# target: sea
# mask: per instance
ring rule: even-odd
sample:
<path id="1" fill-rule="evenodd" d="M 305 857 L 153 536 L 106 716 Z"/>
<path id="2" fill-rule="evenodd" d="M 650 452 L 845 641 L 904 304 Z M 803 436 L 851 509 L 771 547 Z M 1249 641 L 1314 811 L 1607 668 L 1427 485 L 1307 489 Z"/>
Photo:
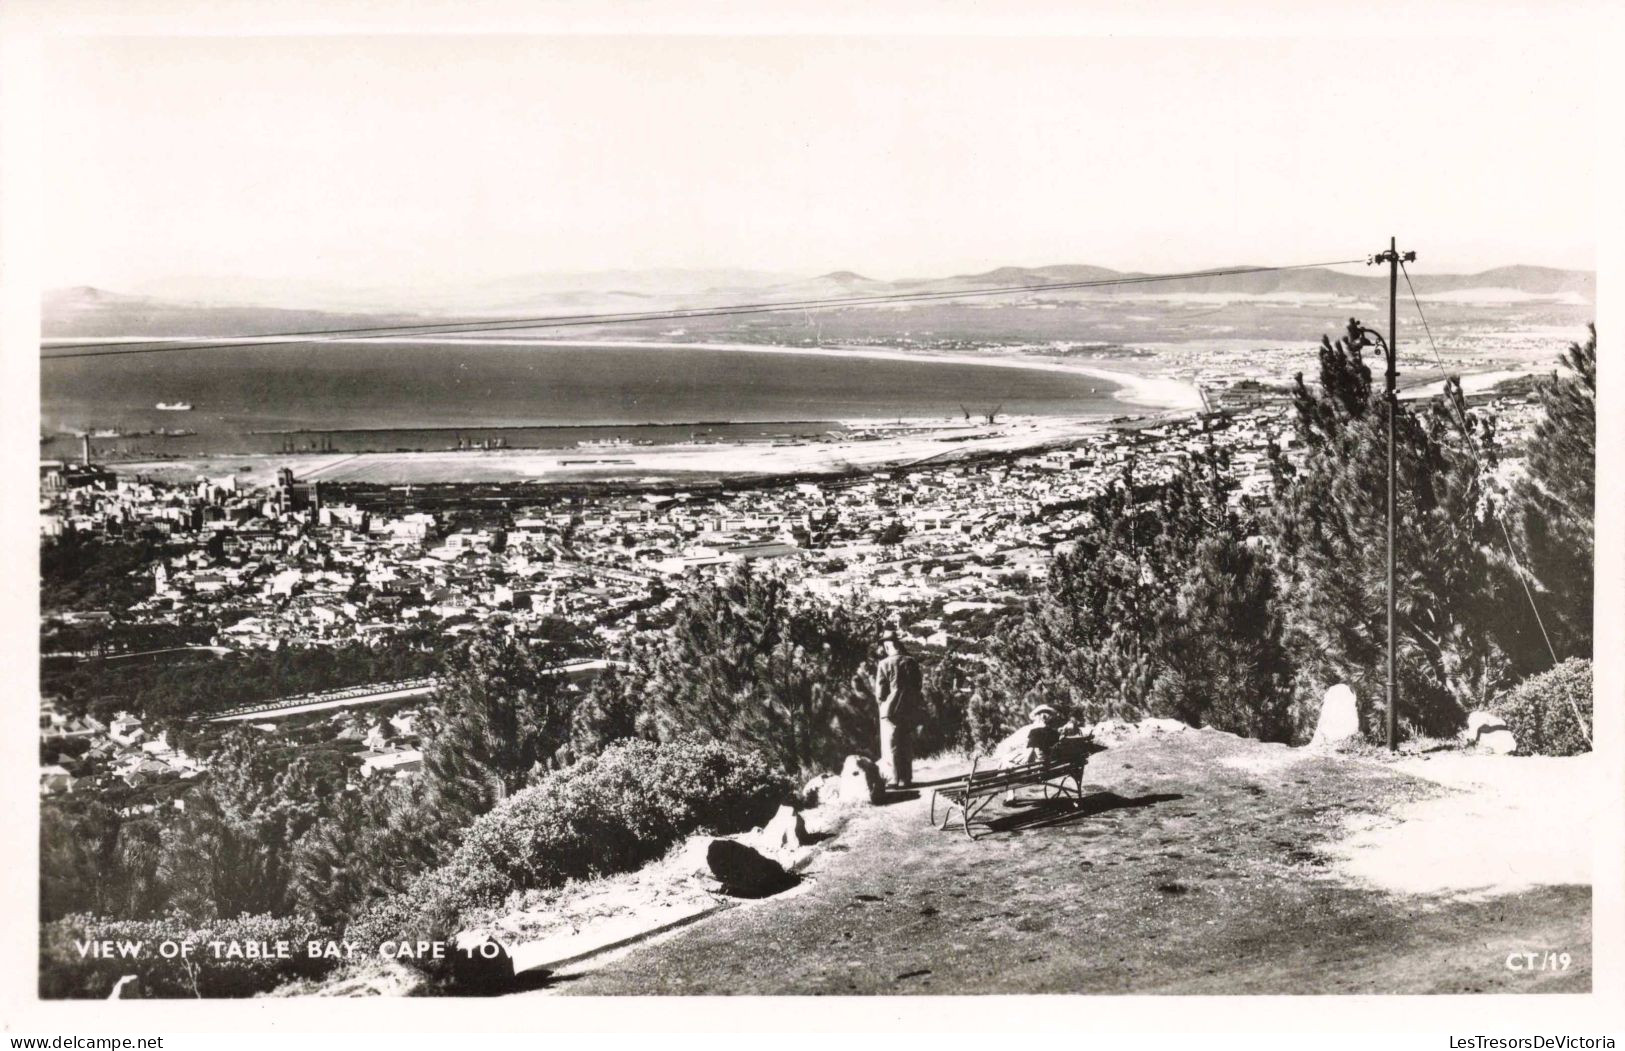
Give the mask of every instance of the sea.
<path id="1" fill-rule="evenodd" d="M 1114 416 L 1129 411 L 1110 381 L 1050 370 L 851 356 L 755 352 L 675 346 L 662 348 L 424 342 L 377 344 L 285 344 L 272 347 L 216 348 L 41 361 L 41 437 L 44 456 L 75 455 L 79 432 L 91 431 L 98 456 L 132 458 L 226 453 L 325 450 L 348 452 L 485 447 L 562 447 L 585 441 L 669 441 L 761 435 L 792 438 L 860 421 L 1000 415 Z M 159 403 L 190 403 L 191 411 L 158 411 Z"/>

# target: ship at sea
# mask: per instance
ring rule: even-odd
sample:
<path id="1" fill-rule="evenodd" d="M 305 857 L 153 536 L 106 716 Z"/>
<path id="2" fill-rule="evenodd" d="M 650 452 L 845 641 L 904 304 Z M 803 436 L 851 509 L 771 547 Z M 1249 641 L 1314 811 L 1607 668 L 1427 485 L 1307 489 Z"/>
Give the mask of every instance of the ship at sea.
<path id="1" fill-rule="evenodd" d="M 167 411 L 192 411 L 193 405 L 189 402 L 158 402 L 155 406 L 156 410 Z"/>

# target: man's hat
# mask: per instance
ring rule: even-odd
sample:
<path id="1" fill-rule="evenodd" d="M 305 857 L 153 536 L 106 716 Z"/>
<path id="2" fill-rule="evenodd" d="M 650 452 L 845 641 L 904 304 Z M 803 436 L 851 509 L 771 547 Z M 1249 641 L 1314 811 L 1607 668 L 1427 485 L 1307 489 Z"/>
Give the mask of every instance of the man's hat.
<path id="1" fill-rule="evenodd" d="M 887 642 L 900 643 L 903 641 L 901 636 L 895 627 L 887 627 L 883 632 L 881 638 L 881 642 Z"/>
<path id="2" fill-rule="evenodd" d="M 1057 715 L 1060 713 L 1053 707 L 1047 704 L 1035 707 L 1030 713 L 1030 719 L 1036 721 L 1050 715 Z"/>

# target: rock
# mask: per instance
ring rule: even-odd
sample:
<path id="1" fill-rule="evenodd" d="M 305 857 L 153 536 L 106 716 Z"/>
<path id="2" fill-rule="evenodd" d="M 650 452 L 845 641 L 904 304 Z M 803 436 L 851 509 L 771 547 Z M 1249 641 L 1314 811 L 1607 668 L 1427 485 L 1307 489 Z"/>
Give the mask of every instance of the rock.
<path id="1" fill-rule="evenodd" d="M 707 862 L 711 872 L 722 884 L 725 892 L 740 896 L 757 897 L 772 893 L 786 886 L 790 880 L 782 865 L 745 844 L 730 839 L 713 839 L 707 849 Z"/>
<path id="2" fill-rule="evenodd" d="M 824 774 L 810 780 L 801 792 L 801 803 L 804 808 L 811 809 L 829 803 L 838 802 L 840 782 L 838 775 Z"/>
<path id="3" fill-rule="evenodd" d="M 1087 730 L 1096 740 L 1114 743 L 1122 743 L 1135 735 L 1135 725 L 1116 719 L 1106 719 L 1093 725 Z"/>
<path id="4" fill-rule="evenodd" d="M 510 987 L 514 983 L 515 972 L 511 954 L 504 944 L 486 933 L 465 931 L 455 936 L 446 954 L 452 979 L 461 988 L 480 991 L 494 991 Z"/>
<path id="5" fill-rule="evenodd" d="M 1360 729 L 1356 698 L 1351 688 L 1344 684 L 1338 684 L 1327 689 L 1311 744 L 1324 745 L 1338 744 L 1352 737 L 1359 737 Z"/>
<path id="6" fill-rule="evenodd" d="M 1166 718 L 1148 718 L 1140 721 L 1139 728 L 1142 733 L 1182 733 L 1190 729 L 1188 725 L 1178 720 Z"/>
<path id="7" fill-rule="evenodd" d="M 1499 730 L 1509 730 L 1504 721 L 1498 716 L 1493 713 L 1481 710 L 1472 712 L 1467 716 L 1466 729 L 1463 734 L 1464 739 L 1470 743 L 1476 743 L 1482 735 L 1488 732 Z"/>
<path id="8" fill-rule="evenodd" d="M 780 807 L 772 820 L 761 830 L 760 837 L 766 847 L 773 850 L 787 849 L 793 851 L 806 844 L 807 832 L 804 820 L 794 807 L 787 805 Z"/>
<path id="9" fill-rule="evenodd" d="M 1517 750 L 1517 742 L 1513 733 L 1508 729 L 1503 727 L 1495 729 L 1486 729 L 1480 732 L 1475 742 L 1475 747 L 1480 750 L 1496 754 L 1511 754 Z"/>
<path id="10" fill-rule="evenodd" d="M 709 835 L 701 834 L 689 837 L 680 848 L 671 857 L 669 862 L 674 873 L 682 877 L 694 877 L 708 879 L 711 874 L 707 856 L 710 844 L 716 837 Z"/>
<path id="11" fill-rule="evenodd" d="M 876 764 L 871 760 L 864 757 L 852 755 L 845 758 L 840 777 L 839 797 L 842 803 L 872 805 L 880 802 L 884 794 L 884 781 Z"/>

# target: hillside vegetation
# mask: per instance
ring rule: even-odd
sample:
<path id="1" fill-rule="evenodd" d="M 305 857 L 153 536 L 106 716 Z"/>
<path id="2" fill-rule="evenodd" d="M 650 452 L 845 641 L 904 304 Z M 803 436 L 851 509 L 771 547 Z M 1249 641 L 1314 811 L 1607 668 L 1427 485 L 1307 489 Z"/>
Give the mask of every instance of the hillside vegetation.
<path id="1" fill-rule="evenodd" d="M 877 733 L 871 648 L 885 615 L 867 603 L 806 595 L 786 576 L 740 569 L 680 591 L 659 628 L 613 653 L 625 667 L 577 693 L 552 671 L 579 639 L 477 636 L 442 655 L 446 684 L 423 728 L 423 776 L 340 789 L 336 762 L 267 752 L 247 730 L 213 741 L 209 774 L 182 787 L 183 807 L 117 809 L 70 799 L 44 808 L 42 921 L 48 938 L 126 921 L 221 923 L 243 914 L 352 930 L 369 941 L 409 931 L 453 932 L 461 915 L 510 893 L 636 866 L 692 831 L 748 824 L 805 776 L 830 770 L 848 753 L 870 753 Z M 1351 684 L 1368 734 L 1377 730 L 1383 671 L 1383 503 L 1388 406 L 1373 380 L 1364 335 L 1353 321 L 1342 338 L 1322 340 L 1318 376 L 1295 385 L 1293 447 L 1274 451 L 1272 498 L 1231 500 L 1229 466 L 1215 449 L 1197 450 L 1172 481 L 1148 485 L 1128 465 L 1114 486 L 1084 502 L 1087 526 L 1052 558 L 1028 602 L 998 625 L 986 653 L 926 656 L 921 751 L 987 749 L 1042 700 L 1082 723 L 1158 717 L 1283 745 L 1307 739 L 1328 685 Z M 1521 485 L 1508 492 L 1497 482 L 1494 422 L 1470 414 L 1456 385 L 1442 399 L 1397 407 L 1398 469 L 1400 728 L 1407 740 L 1454 737 L 1471 711 L 1499 707 L 1530 749 L 1570 753 L 1590 738 L 1591 564 L 1564 553 L 1592 530 L 1595 333 L 1542 388 L 1543 416 Z M 971 864 L 933 876 L 935 893 L 973 895 L 967 906 L 915 903 L 922 933 L 952 908 L 966 925 L 1026 871 L 1043 893 L 1009 918 L 1050 929 L 1121 914 L 1135 923 L 1077 927 L 1073 938 L 1104 937 L 1140 961 L 1169 939 L 1224 935 L 1189 949 L 1216 976 L 1224 953 L 1261 952 L 1286 916 L 1320 937 L 1291 947 L 1321 965 L 1323 949 L 1413 941 L 1358 893 L 1299 882 L 1270 881 L 1242 915 L 1233 908 L 1282 850 L 1310 850 L 1318 827 L 1403 785 L 1347 764 L 1244 782 L 1225 772 L 1224 745 L 1185 758 L 1204 765 L 1182 775 L 1177 753 L 1115 752 L 1119 777 L 1067 837 L 1032 845 L 1036 859 L 1009 858 L 1014 876 Z M 1031 972 L 1033 990 L 1079 980 L 1094 988 L 1127 988 L 1133 977 L 1087 955 Z M 326 683 L 354 653 L 318 661 L 279 656 L 231 662 L 287 682 Z M 189 669 L 146 680 L 155 702 L 198 696 L 207 673 Z M 1199 903 L 1217 903 L 1228 934 L 1164 922 Z M 787 943 L 828 964 L 813 942 L 880 932 L 813 925 Z M 742 950 L 739 992 L 757 988 L 780 971 Z M 933 843 L 913 837 L 865 844 L 871 863 Z M 97 984 L 64 961 L 50 988 L 96 995 Z M 106 681 L 88 676 L 79 705 L 104 710 Z M 840 992 L 845 980 L 820 971 L 809 984 Z M 1178 988 L 1204 988 L 1197 970 L 1183 970 Z M 1572 920 L 1572 903 L 1552 900 L 1553 915 Z M 943 952 L 970 940 L 939 932 Z M 1217 900 L 1197 893 L 1209 873 Z"/>

